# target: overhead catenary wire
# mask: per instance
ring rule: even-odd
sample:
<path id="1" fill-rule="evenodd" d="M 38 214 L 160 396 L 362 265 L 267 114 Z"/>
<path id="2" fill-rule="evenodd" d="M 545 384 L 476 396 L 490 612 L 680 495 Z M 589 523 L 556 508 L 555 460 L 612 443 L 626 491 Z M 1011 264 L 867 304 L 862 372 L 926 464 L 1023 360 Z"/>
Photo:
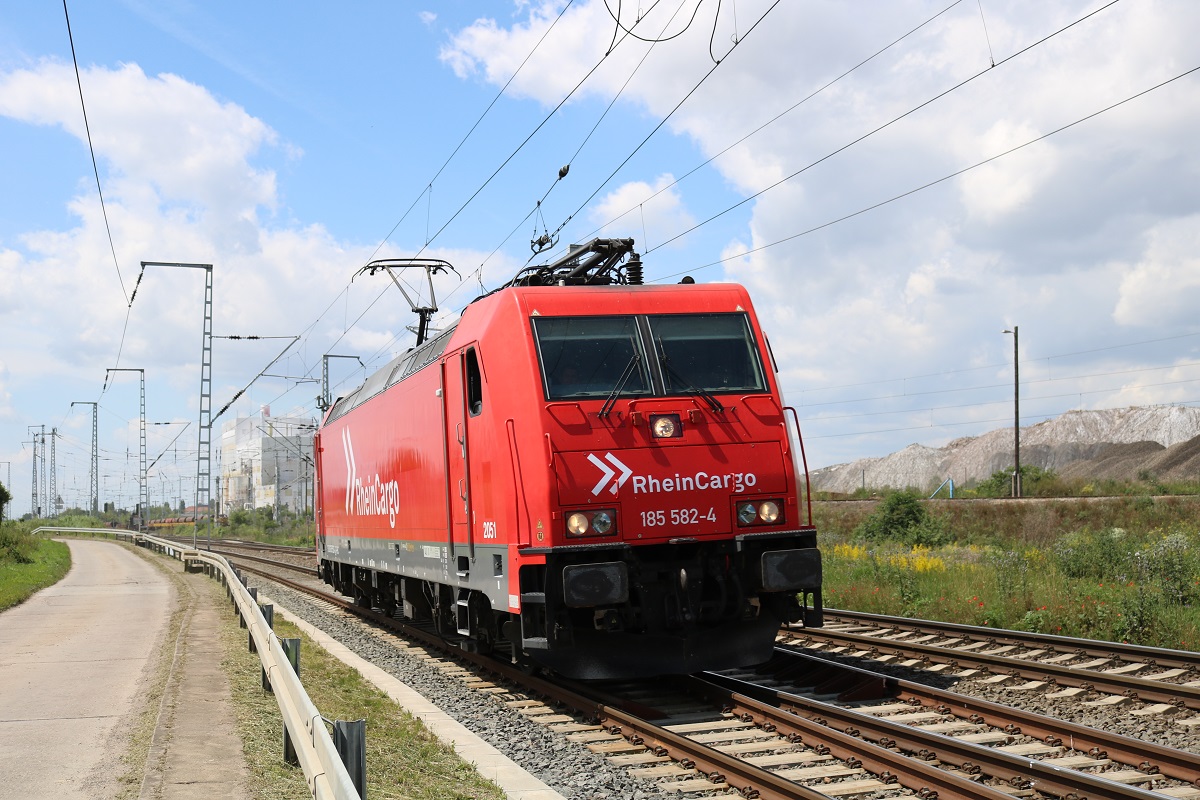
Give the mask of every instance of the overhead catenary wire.
<path id="1" fill-rule="evenodd" d="M 521 143 L 491 174 L 444 224 L 431 236 L 427 234 L 425 244 L 421 247 L 416 255 L 418 256 L 426 250 L 429 246 L 479 194 L 504 168 L 524 147 L 553 116 L 579 89 L 604 62 L 603 56 L 584 77 L 558 104 L 555 108 L 550 111 L 534 129 L 526 137 Z M 353 324 L 357 324 L 358 321 L 382 298 L 383 294 L 381 293 L 360 313 Z M 401 222 L 398 222 L 375 250 L 372 255 L 374 257 L 398 227 Z M 537 44 L 522 63 L 521 68 L 525 65 L 549 32 L 549 28 Z M 319 318 L 312 323 L 302 332 L 302 336 L 306 336 L 319 322 L 320 320 L 328 310 L 326 309 Z M 332 344 L 328 347 L 336 346 L 337 343 L 341 341 L 352 326 L 349 322 L 344 327 L 342 335 Z M 464 277 L 460 282 L 460 286 L 472 277 L 476 273 L 472 273 Z M 565 7 L 555 20 L 555 25 L 562 16 L 566 9 Z M 516 73 L 514 74 L 505 85 L 505 89 L 510 84 Z M 492 104 L 494 104 L 499 95 L 493 99 Z M 418 197 L 414 204 L 419 201 L 420 197 Z M 605 58 L 612 50 L 605 54 Z M 315 369 L 315 365 L 308 370 Z M 656 0 L 655 5 L 660 1 Z M 348 290 L 349 282 L 346 286 Z M 504 93 L 502 89 L 500 94 Z M 475 129 L 473 125 L 472 131 Z M 550 27 L 553 28 L 553 23 Z M 518 67 L 518 72 L 521 70 Z M 492 107 L 489 104 L 489 109 Z M 445 165 L 442 166 L 444 170 Z M 440 175 L 441 170 L 438 171 Z M 529 217 L 533 212 L 531 211 Z M 526 220 L 529 219 L 527 215 Z M 454 151 L 457 152 L 458 148 Z M 409 210 L 411 211 L 411 206 Z"/>
<path id="2" fill-rule="evenodd" d="M 696 271 L 737 259 L 791 241 L 864 214 L 945 182 L 1072 128 L 1186 77 L 1200 70 L 1198 65 L 1137 93 L 1020 144 L 944 176 L 889 198 L 797 233 L 754 248 L 749 248 L 742 251 L 693 268 Z"/>
<path id="3" fill-rule="evenodd" d="M 955 0 L 953 2 L 919 24 L 843 72 L 825 83 L 802 98 L 719 151 L 690 169 L 682 175 L 661 187 L 640 203 L 638 207 L 676 186 L 692 175 L 784 117 L 855 72 L 930 24 L 964 1 Z M 580 238 L 588 239 L 632 211 L 632 207 Z"/>
<path id="4" fill-rule="evenodd" d="M 1010 387 L 1012 383 L 1006 382 L 952 388 L 915 391 L 906 391 L 901 393 L 842 399 L 820 402 L 798 403 L 797 407 L 810 408 L 825 406 L 842 406 L 860 403 L 878 402 L 884 400 L 940 395 L 957 394 Z M 1027 379 L 1021 383 L 1027 385 L 1068 381 L 1076 381 L 1101 377 L 1109 377 L 1122 375 L 1141 374 L 1148 372 L 1179 369 L 1200 366 L 1200 362 L 1170 364 L 1159 367 L 1139 367 L 1135 369 L 1119 370 L 1067 376 L 1055 376 Z"/>
<path id="5" fill-rule="evenodd" d="M 103 195 L 96 157 L 91 135 L 82 86 L 67 4 L 66 0 L 63 0 L 63 9 L 70 46 L 88 147 L 92 165 L 110 250 L 123 294 L 126 298 L 127 302 L 131 302 L 125 286 L 116 253 Z"/>
<path id="6" fill-rule="evenodd" d="M 918 430 L 940 429 L 945 428 L 977 427 L 981 425 L 1004 423 L 1011 424 L 1013 420 L 1011 416 L 983 419 L 979 418 L 955 422 L 943 422 L 935 424 L 932 420 L 927 424 L 867 430 L 851 431 L 836 433 L 805 433 L 805 441 L 854 437 L 868 437 L 882 434 Z M 1145 408 L 1158 408 L 1189 407 L 1200 403 L 1200 400 L 1186 400 L 1173 403 L 1147 405 Z M 1055 415 L 1035 414 L 1023 414 L 1021 419 L 1032 419 L 1043 420 Z M 1090 410 L 1120 410 L 1121 406 L 1095 408 Z"/>
<path id="7" fill-rule="evenodd" d="M 971 367 L 883 379 L 803 389 L 798 390 L 802 392 L 827 391 L 908 381 L 942 377 L 983 370 L 1011 366 L 1011 361 L 1006 361 Z M 1115 350 L 1188 338 L 1200 337 L 1200 331 L 1166 337 L 1109 345 L 1099 348 L 1033 357 L 1019 360 L 1021 364 L 1027 364 Z"/>
<path id="8" fill-rule="evenodd" d="M 999 62 L 974 74 L 874 128 L 758 191 L 745 197 L 715 214 L 646 251 L 647 254 L 668 245 L 793 179 L 822 163 L 845 151 L 941 99 L 966 86 L 995 68 L 1011 61 L 1118 3 L 1121 0 L 1110 0 L 1109 2 L 1004 58 Z"/>
<path id="9" fill-rule="evenodd" d="M 775 116 L 718 153 L 690 170 L 680 178 L 661 188 L 652 195 L 650 199 L 667 190 L 722 155 L 726 152 L 772 124 L 810 99 L 876 58 L 880 55 L 920 30 L 959 4 L 963 0 L 956 0 L 947 6 L 841 74 L 814 91 L 807 96 Z M 649 49 L 624 84 L 605 109 L 565 166 L 560 171 L 557 179 L 553 181 L 539 202 L 516 224 L 505 238 L 480 263 L 479 268 L 466 277 L 446 295 L 445 299 L 449 301 L 473 276 L 481 279 L 483 266 L 502 248 L 531 217 L 541 212 L 543 203 L 562 179 L 567 171 L 618 99 L 627 87 L 629 82 L 637 72 L 649 54 Z M 574 215 L 559 225 L 553 234 L 549 234 L 548 238 L 554 238 Z M 390 348 L 403 334 L 398 332 L 383 349 Z M 606 225 L 603 225 L 582 238 L 589 238 Z M 680 5 L 676 10 L 676 14 L 684 6 Z M 646 38 L 642 41 L 659 41 Z M 670 24 L 670 18 L 666 24 Z"/>
<path id="10" fill-rule="evenodd" d="M 405 212 L 367 259 L 365 263 L 372 261 L 398 228 L 426 192 L 432 193 L 433 184 L 458 153 L 480 124 L 507 90 L 513 81 L 526 65 L 571 6 L 574 0 L 568 0 L 531 50 L 501 88 L 429 181 L 425 190 L 415 198 L 411 206 Z M 426 246 L 429 242 L 427 218 L 426 233 Z"/>
<path id="11" fill-rule="evenodd" d="M 625 26 L 620 19 L 621 2 L 618 2 L 618 11 L 614 15 L 608 0 L 603 0 L 604 5 L 615 25 L 613 37 L 615 43 L 617 31 L 622 31 L 628 36 L 643 42 L 655 44 L 672 40 L 681 36 L 689 30 L 695 19 L 703 2 L 697 2 L 694 10 L 686 25 L 679 31 L 669 36 L 661 35 L 653 38 L 638 36 L 633 29 Z M 656 2 L 643 14 L 639 6 L 637 20 L 634 27 L 641 23 L 653 10 L 658 3 Z M 714 25 L 720 10 L 720 0 L 718 0 L 717 11 L 714 16 Z M 672 21 L 684 5 L 682 2 L 676 12 L 671 16 Z M 608 50 L 611 52 L 612 44 Z"/>
<path id="12" fill-rule="evenodd" d="M 649 141 L 726 60 L 722 59 L 714 64 L 701 78 L 655 126 L 650 132 L 595 189 L 574 212 L 569 215 L 560 226 L 564 226 L 584 209 L 597 195 Z M 780 0 L 775 0 L 750 27 L 742 38 L 737 41 L 726 55 L 726 58 L 740 46 L 745 40 L 779 4 Z"/>
<path id="13" fill-rule="evenodd" d="M 370 263 L 389 240 L 423 196 L 432 191 L 433 184 L 459 152 L 463 146 L 531 58 L 572 5 L 573 0 L 568 0 L 518 67 L 480 115 L 427 184 L 425 189 L 415 198 L 409 208 L 376 247 L 364 263 Z M 348 302 L 348 291 L 352 281 L 348 280 L 346 285 L 338 296 L 332 299 L 329 305 L 321 314 L 302 330 L 300 335 L 306 340 L 341 297 Z M 383 297 L 382 292 L 356 317 L 355 324 Z M 335 346 L 352 327 L 347 319 L 342 335 L 329 347 Z M 429 237 L 427 224 L 426 241 L 420 252 L 424 251 L 436 236 Z M 316 363 L 306 369 L 306 376 L 316 368 Z"/>
<path id="14" fill-rule="evenodd" d="M 361 320 L 362 316 L 362 314 L 359 315 L 359 320 Z M 721 259 L 724 260 L 729 260 L 727 259 Z M 364 313 L 366 313 L 365 311 Z M 358 321 L 357 319 L 356 321 Z"/>
<path id="15" fill-rule="evenodd" d="M 578 158 L 583 149 L 595 134 L 606 117 L 650 56 L 658 42 L 667 40 L 641 40 L 650 41 L 651 45 L 642 56 L 619 89 L 614 95 L 564 166 L 559 170 L 557 179 L 553 181 L 537 204 L 535 210 L 540 216 L 543 203 L 547 200 L 552 191 L 567 175 L 571 166 Z M 527 263 L 548 247 L 553 247 L 557 242 L 557 234 L 566 223 L 565 222 L 552 234 L 546 234 L 538 243 L 541 247 L 535 248 L 531 245 L 534 252 Z M 676 15 L 683 7 L 682 2 L 665 24 L 669 25 Z"/>
<path id="16" fill-rule="evenodd" d="M 604 63 L 607 58 L 621 42 L 619 41 L 609 49 L 583 77 L 542 119 L 535 127 L 482 183 L 442 225 L 416 254 L 418 256 L 451 225 L 454 221 L 535 136 L 566 103 L 591 77 Z"/>

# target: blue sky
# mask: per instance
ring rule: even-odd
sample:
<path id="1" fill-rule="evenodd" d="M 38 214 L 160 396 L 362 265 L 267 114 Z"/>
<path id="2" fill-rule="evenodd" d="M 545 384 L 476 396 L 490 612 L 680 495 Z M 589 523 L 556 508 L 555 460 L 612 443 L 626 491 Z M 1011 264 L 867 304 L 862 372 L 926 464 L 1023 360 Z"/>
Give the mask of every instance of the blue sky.
<path id="1" fill-rule="evenodd" d="M 1023 425 L 1074 409 L 1200 403 L 1200 150 L 1200 61 L 1194 46 L 1200 11 L 1192 2 L 1001 2 L 723 3 L 671 0 L 649 5 L 639 23 L 623 3 L 624 36 L 602 2 L 273 4 L 126 1 L 68 5 L 112 246 L 101 214 L 62 6 L 49 2 L 0 8 L 0 453 L 0 482 L 11 467 L 15 514 L 30 510 L 30 425 L 59 429 L 57 487 L 68 504 L 86 504 L 91 415 L 71 401 L 99 401 L 102 499 L 129 503 L 137 493 L 137 377 L 104 378 L 107 367 L 145 368 L 149 421 L 151 460 L 190 422 L 149 478 L 151 499 L 192 493 L 203 280 L 193 271 L 150 269 L 129 304 L 141 260 L 214 263 L 214 333 L 301 338 L 282 360 L 251 386 L 216 425 L 269 404 L 274 415 L 313 415 L 322 353 L 354 354 L 376 367 L 410 345 L 408 304 L 379 278 L 349 279 L 371 257 L 415 255 L 448 258 L 460 271 L 436 284 L 445 323 L 483 287 L 494 288 L 531 258 L 530 239 L 560 227 L 558 247 L 598 235 L 635 237 L 650 281 L 739 281 L 749 286 L 772 342 L 787 399 L 799 412 L 812 468 L 888 453 L 914 442 L 934 446 L 1012 423 L 1012 338 L 1000 332 L 1019 324 Z M 217 411 L 266 366 L 285 343 L 218 340 L 214 346 L 213 405 Z M 362 380 L 364 371 L 347 360 L 332 366 L 338 392 Z"/>

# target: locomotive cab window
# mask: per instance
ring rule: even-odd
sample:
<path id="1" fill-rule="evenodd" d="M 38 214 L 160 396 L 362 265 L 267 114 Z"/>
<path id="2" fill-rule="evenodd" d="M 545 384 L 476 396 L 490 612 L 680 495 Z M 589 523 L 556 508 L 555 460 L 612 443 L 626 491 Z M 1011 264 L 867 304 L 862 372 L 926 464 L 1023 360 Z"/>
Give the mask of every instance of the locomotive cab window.
<path id="1" fill-rule="evenodd" d="M 467 349 L 465 358 L 466 388 L 469 414 L 473 417 L 477 416 L 482 412 L 483 400 L 481 372 L 475 348 Z"/>
<path id="2" fill-rule="evenodd" d="M 624 395 L 643 395 L 651 392 L 648 365 L 636 319 L 631 316 L 607 317 L 537 317 L 532 320 L 537 343 L 546 397 L 551 400 L 576 398 L 605 397 L 614 392 Z"/>
<path id="3" fill-rule="evenodd" d="M 656 354 L 661 366 L 667 394 L 685 394 L 697 390 L 707 392 L 761 392 L 766 390 L 761 359 L 745 313 L 716 313 L 712 314 L 659 315 L 648 317 Z"/>

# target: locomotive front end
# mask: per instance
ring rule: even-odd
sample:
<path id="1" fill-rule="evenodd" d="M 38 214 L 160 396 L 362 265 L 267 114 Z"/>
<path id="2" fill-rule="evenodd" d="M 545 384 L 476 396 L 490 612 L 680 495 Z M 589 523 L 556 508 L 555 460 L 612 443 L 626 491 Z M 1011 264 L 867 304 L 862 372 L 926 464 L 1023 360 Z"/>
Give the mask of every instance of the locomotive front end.
<path id="1" fill-rule="evenodd" d="M 561 313 L 549 296 L 538 296 L 530 320 L 544 389 L 544 421 L 555 494 L 551 523 L 522 555 L 545 557 L 520 569 L 520 640 L 532 657 L 571 676 L 598 678 L 745 666 L 768 660 L 780 623 L 800 621 L 814 627 L 821 622 L 821 561 L 806 495 L 798 493 L 798 432 L 792 433 L 766 358 L 765 343 L 741 286 L 691 286 L 565 291 L 574 302 L 562 310 L 587 308 L 588 314 Z"/>

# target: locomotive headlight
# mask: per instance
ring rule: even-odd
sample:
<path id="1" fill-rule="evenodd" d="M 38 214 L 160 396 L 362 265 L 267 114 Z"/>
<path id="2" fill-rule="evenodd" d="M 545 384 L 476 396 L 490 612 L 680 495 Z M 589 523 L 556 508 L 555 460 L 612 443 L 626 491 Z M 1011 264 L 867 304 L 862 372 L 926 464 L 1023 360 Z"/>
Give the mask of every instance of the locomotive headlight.
<path id="1" fill-rule="evenodd" d="M 682 428 L 679 415 L 675 414 L 667 414 L 663 415 L 652 415 L 650 418 L 650 428 L 655 438 L 674 438 L 682 436 Z"/>
<path id="2" fill-rule="evenodd" d="M 580 511 L 570 512 L 565 518 L 566 530 L 566 536 L 571 537 L 602 536 L 613 536 L 617 534 L 616 509 L 589 509 Z"/>
<path id="3" fill-rule="evenodd" d="M 783 499 L 776 498 L 768 500 L 742 501 L 737 504 L 736 509 L 737 522 L 741 526 L 775 525 L 784 523 L 784 514 L 782 509 Z"/>
<path id="4" fill-rule="evenodd" d="M 592 527 L 595 532 L 600 535 L 607 534 L 612 528 L 613 520 L 609 513 L 604 511 L 600 511 L 593 516 L 592 523 Z"/>

